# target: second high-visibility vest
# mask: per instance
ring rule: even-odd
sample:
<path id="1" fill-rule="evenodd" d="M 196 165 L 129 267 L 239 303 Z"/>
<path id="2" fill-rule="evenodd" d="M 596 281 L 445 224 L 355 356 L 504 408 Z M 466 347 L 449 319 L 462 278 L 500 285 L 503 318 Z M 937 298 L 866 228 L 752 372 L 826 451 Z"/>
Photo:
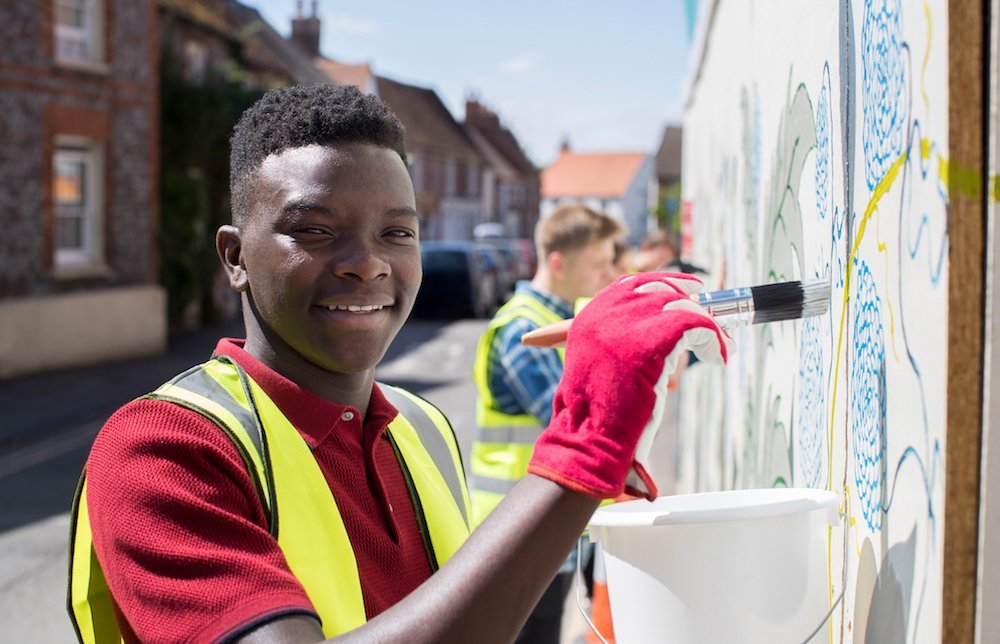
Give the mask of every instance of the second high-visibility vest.
<path id="1" fill-rule="evenodd" d="M 508 414 L 499 409 L 489 388 L 492 345 L 497 332 L 516 318 L 527 318 L 539 327 L 563 320 L 559 314 L 546 307 L 541 301 L 525 293 L 516 293 L 497 313 L 479 341 L 474 368 L 474 378 L 477 388 L 477 436 L 472 448 L 470 469 L 473 518 L 474 525 L 480 524 L 517 482 L 525 476 L 535 442 L 544 428 L 535 416 L 528 414 Z M 564 354 L 563 349 L 557 349 L 561 360 Z"/>
<path id="2" fill-rule="evenodd" d="M 326 638 L 345 633 L 367 622 L 355 554 L 333 495 L 307 444 L 270 398 L 238 365 L 226 356 L 219 356 L 180 375 L 146 397 L 184 405 L 212 420 L 234 443 L 247 465 L 270 523 L 269 528 L 319 616 Z M 379 385 L 385 397 L 401 412 L 386 429 L 409 489 L 432 570 L 446 562 L 464 542 L 470 533 L 470 504 L 460 452 L 452 428 L 439 410 L 419 397 L 388 385 Z M 93 548 L 86 499 L 86 479 L 82 475 L 73 507 L 68 608 L 81 642 L 121 642 L 121 638 L 109 590 Z"/>

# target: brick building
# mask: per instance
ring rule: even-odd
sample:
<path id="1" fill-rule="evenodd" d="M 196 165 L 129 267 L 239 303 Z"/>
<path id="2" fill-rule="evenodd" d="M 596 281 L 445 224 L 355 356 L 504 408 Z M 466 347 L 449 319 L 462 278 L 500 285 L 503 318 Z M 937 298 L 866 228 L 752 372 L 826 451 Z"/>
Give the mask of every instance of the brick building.
<path id="1" fill-rule="evenodd" d="M 0 333 L 0 377 L 159 352 L 165 348 L 166 335 L 164 291 L 157 285 L 158 30 L 155 0 L 38 0 L 0 3 L 0 145 Z"/>
<path id="2" fill-rule="evenodd" d="M 515 136 L 500 120 L 499 116 L 477 100 L 467 100 L 464 125 L 467 132 L 488 163 L 489 170 L 484 179 L 484 192 L 490 219 L 503 224 L 507 236 L 518 238 L 531 238 L 538 218 L 540 194 L 540 173 L 523 151 Z"/>
<path id="3" fill-rule="evenodd" d="M 326 78 L 313 66 L 311 60 L 299 47 L 282 37 L 263 18 L 255 8 L 234 0 L 159 0 L 162 50 L 181 62 L 182 71 L 186 80 L 194 84 L 205 83 L 211 76 L 238 69 L 246 86 L 264 89 L 302 83 L 326 83 Z"/>

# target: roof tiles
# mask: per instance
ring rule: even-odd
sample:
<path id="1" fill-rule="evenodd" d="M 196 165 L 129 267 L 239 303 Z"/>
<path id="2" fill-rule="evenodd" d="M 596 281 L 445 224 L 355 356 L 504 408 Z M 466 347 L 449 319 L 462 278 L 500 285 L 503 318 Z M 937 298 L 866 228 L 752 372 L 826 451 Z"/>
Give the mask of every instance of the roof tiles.
<path id="1" fill-rule="evenodd" d="M 594 153 L 576 153 L 564 151 L 557 160 L 541 173 L 541 193 L 543 198 L 617 198 L 624 195 L 635 179 L 647 156 L 642 152 Z"/>
<path id="2" fill-rule="evenodd" d="M 407 147 L 414 145 L 434 149 L 434 148 L 478 159 L 482 157 L 468 135 L 455 119 L 433 89 L 419 87 L 398 82 L 384 77 L 377 76 L 378 96 L 387 103 L 404 125 Z"/>

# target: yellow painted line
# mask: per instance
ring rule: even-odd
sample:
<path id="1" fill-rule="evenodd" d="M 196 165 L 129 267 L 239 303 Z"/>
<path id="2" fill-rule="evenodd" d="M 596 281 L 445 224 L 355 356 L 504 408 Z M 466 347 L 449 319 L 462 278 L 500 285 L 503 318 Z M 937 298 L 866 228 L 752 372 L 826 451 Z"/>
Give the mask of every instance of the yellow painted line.
<path id="1" fill-rule="evenodd" d="M 980 170 L 957 165 L 939 153 L 934 153 L 933 145 L 927 138 L 921 138 L 921 158 L 926 162 L 932 155 L 936 157 L 938 176 L 945 190 L 949 195 L 953 192 L 960 193 L 971 198 L 978 198 L 983 194 L 984 186 L 984 178 Z M 1000 201 L 1000 175 L 993 175 L 985 178 L 985 187 L 989 198 L 994 201 Z"/>
<path id="2" fill-rule="evenodd" d="M 846 259 L 843 299 L 838 331 L 837 350 L 835 356 L 835 365 L 833 387 L 831 399 L 831 418 L 829 432 L 829 463 L 833 463 L 833 440 L 840 366 L 843 345 L 847 306 L 850 296 L 850 287 L 853 262 L 866 231 L 867 225 L 876 209 L 879 202 L 895 181 L 900 169 L 907 158 L 905 151 L 892 165 L 875 188 L 863 215 L 849 255 Z M 832 467 L 828 475 L 828 489 L 832 489 Z"/>
<path id="3" fill-rule="evenodd" d="M 878 204 L 893 185 L 908 155 L 905 151 L 893 164 L 876 186 L 861 218 L 849 255 L 846 259 L 842 307 L 839 320 L 828 439 L 829 464 L 827 489 L 832 490 L 834 425 L 836 415 L 840 365 L 842 356 L 847 307 L 850 297 L 850 286 L 854 262 L 872 216 L 878 211 Z M 857 517 L 851 513 L 850 487 L 845 484 L 843 490 L 843 508 L 845 537 L 852 533 L 856 556 L 860 558 L 862 549 Z M 965 189 L 975 188 L 974 182 L 968 182 L 968 175 L 955 177 L 948 174 L 949 166 L 948 160 L 938 154 L 939 176 L 947 187 L 956 183 L 955 179 L 963 183 Z M 828 576 L 828 600 L 832 605 L 834 593 L 832 574 L 832 525 L 828 530 L 827 556 Z M 880 240 L 879 219 L 876 219 L 876 246 L 878 251 L 886 254 L 886 274 L 888 274 L 888 246 Z M 934 146 L 924 137 L 920 142 L 921 157 L 926 161 L 931 155 Z M 889 307 L 893 351 L 898 361 L 895 345 L 894 324 L 894 315 L 886 288 L 886 300 Z M 991 190 L 996 200 L 1000 194 L 1000 179 L 991 182 Z M 833 619 L 828 626 L 832 642 L 833 632 Z M 845 467 L 848 459 L 845 453 Z"/>
<path id="4" fill-rule="evenodd" d="M 959 193 L 971 198 L 978 198 L 983 194 L 984 178 L 978 170 L 961 166 L 951 162 L 938 154 L 938 171 L 944 182 L 945 187 L 949 195 Z M 985 179 L 991 191 L 989 196 L 996 200 L 997 196 L 995 189 L 996 184 L 1000 177 L 994 175 Z"/>

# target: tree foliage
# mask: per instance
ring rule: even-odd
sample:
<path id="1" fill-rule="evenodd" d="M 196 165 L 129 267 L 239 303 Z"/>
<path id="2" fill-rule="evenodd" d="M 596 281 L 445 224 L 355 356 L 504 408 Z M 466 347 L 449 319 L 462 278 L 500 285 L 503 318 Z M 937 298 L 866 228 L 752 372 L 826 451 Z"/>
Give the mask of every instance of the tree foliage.
<path id="1" fill-rule="evenodd" d="M 214 247 L 215 232 L 219 226 L 230 221 L 229 196 L 229 139 L 232 129 L 242 112 L 262 95 L 263 90 L 245 87 L 242 70 L 232 60 L 222 68 L 214 70 L 198 83 L 185 78 L 180 62 L 165 49 L 161 57 L 160 94 L 160 228 L 159 232 L 160 280 L 168 295 L 169 318 L 172 329 L 181 324 L 187 311 L 195 304 L 199 319 L 186 321 L 198 324 L 217 318 L 212 291 L 213 278 L 219 266 Z"/>
<path id="2" fill-rule="evenodd" d="M 657 205 L 653 213 L 657 221 L 658 227 L 676 234 L 680 234 L 680 214 L 681 192 L 681 184 L 679 181 L 668 186 L 660 186 L 658 196 Z"/>

